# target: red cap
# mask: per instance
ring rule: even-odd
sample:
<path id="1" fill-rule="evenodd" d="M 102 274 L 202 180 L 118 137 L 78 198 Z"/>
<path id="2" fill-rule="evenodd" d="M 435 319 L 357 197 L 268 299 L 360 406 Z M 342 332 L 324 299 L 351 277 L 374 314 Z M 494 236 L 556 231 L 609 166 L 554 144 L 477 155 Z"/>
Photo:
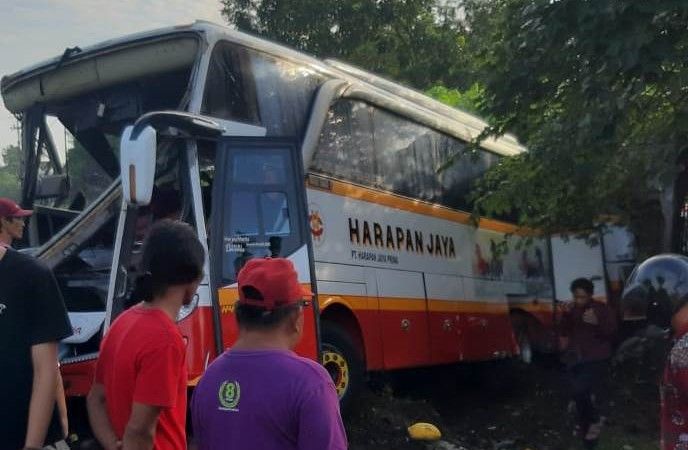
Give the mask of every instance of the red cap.
<path id="1" fill-rule="evenodd" d="M 21 208 L 12 200 L 8 198 L 0 197 L 0 217 L 24 217 L 29 216 L 34 212 L 30 210 L 25 210 Z"/>
<path id="2" fill-rule="evenodd" d="M 297 273 L 291 261 L 283 258 L 258 258 L 249 260 L 238 274 L 239 303 L 261 307 L 267 310 L 272 310 L 284 306 L 296 304 L 304 299 L 310 300 L 312 296 L 311 290 L 299 284 Z M 243 290 L 247 287 L 252 287 L 263 298 L 248 298 Z"/>

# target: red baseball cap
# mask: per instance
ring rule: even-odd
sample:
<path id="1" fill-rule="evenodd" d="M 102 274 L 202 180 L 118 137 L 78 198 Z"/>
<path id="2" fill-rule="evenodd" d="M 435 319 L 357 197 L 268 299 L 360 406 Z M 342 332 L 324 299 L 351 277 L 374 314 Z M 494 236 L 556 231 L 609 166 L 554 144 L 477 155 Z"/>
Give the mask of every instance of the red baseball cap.
<path id="1" fill-rule="evenodd" d="M 258 258 L 249 260 L 238 274 L 239 303 L 260 307 L 270 311 L 283 306 L 298 304 L 305 299 L 310 300 L 313 294 L 309 288 L 301 285 L 298 280 L 298 275 L 291 261 L 283 258 Z M 256 293 L 255 297 L 263 298 L 248 298 L 244 289 L 250 286 L 249 296 L 252 290 Z"/>
<path id="2" fill-rule="evenodd" d="M 33 211 L 20 208 L 14 201 L 8 198 L 0 197 L 0 217 L 26 217 L 32 215 Z"/>

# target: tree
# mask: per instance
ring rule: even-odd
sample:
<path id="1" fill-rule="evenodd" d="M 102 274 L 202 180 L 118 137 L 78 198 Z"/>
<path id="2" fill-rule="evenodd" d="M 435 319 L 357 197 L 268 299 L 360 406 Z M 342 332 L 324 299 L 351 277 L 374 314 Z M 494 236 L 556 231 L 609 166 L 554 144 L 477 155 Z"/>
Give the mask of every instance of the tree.
<path id="1" fill-rule="evenodd" d="M 223 0 L 223 15 L 241 30 L 252 32 L 324 58 L 329 57 L 339 58 L 376 73 L 382 74 L 420 89 L 426 89 L 437 83 L 467 89 L 467 73 L 463 53 L 464 40 L 456 25 L 437 16 L 434 12 L 435 0 Z"/>
<path id="2" fill-rule="evenodd" d="M 449 106 L 469 112 L 480 116 L 486 108 L 485 101 L 485 90 L 483 86 L 478 83 L 473 83 L 465 92 L 455 88 L 449 88 L 442 85 L 436 85 L 424 92 L 429 96 Z"/>
<path id="3" fill-rule="evenodd" d="M 0 166 L 0 196 L 14 199 L 15 201 L 19 201 L 21 195 L 19 173 L 20 175 L 20 150 L 18 146 L 14 145 L 10 145 L 0 150 L 0 156 L 2 159 L 2 166 Z"/>
<path id="4" fill-rule="evenodd" d="M 493 119 L 491 133 L 515 132 L 528 148 L 528 153 L 504 160 L 480 183 L 474 195 L 477 213 L 484 215 L 517 213 L 521 224 L 549 232 L 565 230 L 583 232 L 593 229 L 602 217 L 610 215 L 638 231 L 640 242 L 647 252 L 669 249 L 677 202 L 673 195 L 675 182 L 688 161 L 687 143 L 688 129 L 688 61 L 685 56 L 688 45 L 688 3 L 682 0 L 643 2 L 631 0 L 497 0 L 490 2 L 471 0 L 466 3 L 469 50 L 478 77 L 485 86 L 485 105 Z M 652 236 L 664 236 L 663 242 L 653 242 Z M 648 233 L 641 225 L 653 222 Z"/>

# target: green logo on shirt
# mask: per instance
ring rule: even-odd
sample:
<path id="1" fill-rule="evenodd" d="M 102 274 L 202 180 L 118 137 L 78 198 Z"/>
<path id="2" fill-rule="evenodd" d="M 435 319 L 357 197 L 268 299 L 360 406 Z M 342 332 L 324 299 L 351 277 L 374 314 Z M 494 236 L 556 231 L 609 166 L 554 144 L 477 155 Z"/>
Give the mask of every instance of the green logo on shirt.
<path id="1" fill-rule="evenodd" d="M 237 405 L 238 406 L 240 399 L 240 384 L 236 381 L 225 381 L 221 384 L 218 395 L 220 405 L 219 409 L 226 411 L 238 411 Z"/>

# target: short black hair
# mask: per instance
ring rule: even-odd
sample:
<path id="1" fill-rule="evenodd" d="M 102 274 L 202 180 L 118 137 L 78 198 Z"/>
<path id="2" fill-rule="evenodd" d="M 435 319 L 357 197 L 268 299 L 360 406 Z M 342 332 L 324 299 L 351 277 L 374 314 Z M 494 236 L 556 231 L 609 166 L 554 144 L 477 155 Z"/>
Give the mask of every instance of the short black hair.
<path id="1" fill-rule="evenodd" d="M 573 292 L 578 289 L 584 290 L 587 294 L 592 295 L 594 292 L 594 284 L 590 279 L 586 278 L 577 278 L 571 283 L 570 287 L 570 291 Z"/>
<path id="2" fill-rule="evenodd" d="M 141 266 L 142 275 L 138 278 L 131 300 L 151 300 L 155 297 L 163 295 L 170 286 L 186 284 L 201 279 L 205 258 L 205 251 L 194 230 L 190 225 L 182 222 L 165 219 L 154 224 L 144 244 Z"/>
<path id="3" fill-rule="evenodd" d="M 234 312 L 239 327 L 248 330 L 271 330 L 277 328 L 289 317 L 301 307 L 297 304 L 292 304 L 279 307 L 272 310 L 268 310 L 262 307 L 237 302 Z M 248 297 L 257 300 L 262 300 L 263 298 L 261 293 L 251 286 L 244 286 L 244 294 Z"/>

